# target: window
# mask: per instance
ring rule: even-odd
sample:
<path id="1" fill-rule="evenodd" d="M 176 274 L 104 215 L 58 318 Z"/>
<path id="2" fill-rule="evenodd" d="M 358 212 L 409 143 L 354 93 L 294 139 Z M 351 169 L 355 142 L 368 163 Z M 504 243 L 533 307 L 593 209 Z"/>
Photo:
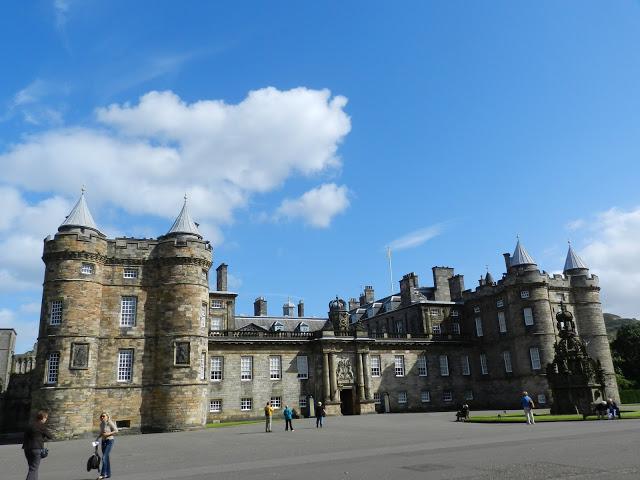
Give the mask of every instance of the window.
<path id="1" fill-rule="evenodd" d="M 474 306 L 473 308 L 473 312 L 476 313 L 480 313 L 480 307 L 478 306 Z"/>
<path id="2" fill-rule="evenodd" d="M 209 403 L 209 412 L 214 413 L 218 413 L 222 411 L 222 400 L 220 399 L 211 399 Z"/>
<path id="3" fill-rule="evenodd" d="M 132 380 L 133 362 L 133 349 L 125 349 L 123 350 L 119 350 L 118 355 L 117 382 L 129 382 Z"/>
<path id="4" fill-rule="evenodd" d="M 461 332 L 460 323 L 456 322 L 455 321 L 452 325 L 452 330 L 454 334 L 459 335 Z"/>
<path id="5" fill-rule="evenodd" d="M 281 380 L 281 356 L 269 356 L 269 371 L 271 380 Z"/>
<path id="6" fill-rule="evenodd" d="M 272 327 L 273 331 L 278 332 L 283 331 L 284 327 L 284 325 L 280 322 L 274 322 L 274 323 Z"/>
<path id="7" fill-rule="evenodd" d="M 481 371 L 482 375 L 488 375 L 488 371 L 487 358 L 486 354 L 482 353 L 481 355 L 480 353 L 480 361 Z"/>
<path id="8" fill-rule="evenodd" d="M 559 302 L 564 302 L 566 299 L 566 297 L 564 293 L 556 293 L 556 300 Z"/>
<path id="9" fill-rule="evenodd" d="M 442 396 L 442 400 L 445 402 L 452 402 L 453 400 L 453 396 L 451 391 L 449 390 L 444 390 Z"/>
<path id="10" fill-rule="evenodd" d="M 241 356 L 241 380 L 247 381 L 252 379 L 252 356 Z"/>
<path id="11" fill-rule="evenodd" d="M 223 356 L 212 356 L 210 359 L 210 379 L 213 381 L 223 381 Z"/>
<path id="12" fill-rule="evenodd" d="M 94 273 L 94 265 L 90 263 L 82 263 L 81 272 L 81 274 L 86 275 L 90 275 Z"/>
<path id="13" fill-rule="evenodd" d="M 379 377 L 381 373 L 381 357 L 378 355 L 375 355 L 371 356 L 371 376 L 374 377 Z"/>
<path id="14" fill-rule="evenodd" d="M 430 395 L 430 391 L 423 390 L 422 392 L 421 390 L 421 402 L 424 403 L 429 403 L 431 400 Z"/>
<path id="15" fill-rule="evenodd" d="M 437 324 L 439 325 L 433 325 L 432 328 L 432 333 L 435 335 L 440 335 L 441 333 L 441 325 Z"/>
<path id="16" fill-rule="evenodd" d="M 206 323 L 208 310 L 207 305 L 206 303 L 202 303 L 200 313 L 200 324 L 202 328 L 206 328 Z"/>
<path id="17" fill-rule="evenodd" d="M 63 310 L 63 304 L 62 300 L 54 300 L 50 302 L 50 319 L 49 321 L 50 325 L 60 325 L 62 320 Z"/>
<path id="18" fill-rule="evenodd" d="M 539 405 L 543 405 L 546 404 L 546 395 L 544 394 L 538 394 L 537 399 L 538 399 L 538 403 Z"/>
<path id="19" fill-rule="evenodd" d="M 496 303 L 497 308 L 501 308 L 504 307 L 504 300 L 502 299 L 498 299 Z"/>
<path id="20" fill-rule="evenodd" d="M 470 369 L 469 355 L 464 355 L 461 357 L 461 361 L 462 373 L 463 375 L 467 376 L 471 374 Z"/>
<path id="21" fill-rule="evenodd" d="M 419 376 L 426 376 L 428 375 L 427 364 L 427 359 L 425 355 L 419 355 L 418 358 L 418 372 Z"/>
<path id="22" fill-rule="evenodd" d="M 205 381 L 206 377 L 206 353 L 202 351 L 201 355 L 199 371 L 200 379 Z"/>
<path id="23" fill-rule="evenodd" d="M 440 314 L 440 309 L 438 308 L 430 308 L 430 315 L 432 316 L 436 316 Z"/>
<path id="24" fill-rule="evenodd" d="M 512 368 L 511 355 L 509 351 L 505 351 L 502 353 L 503 359 L 505 372 L 508 373 L 512 373 Z"/>
<path id="25" fill-rule="evenodd" d="M 482 321 L 481 317 L 475 317 L 475 322 L 476 336 L 478 337 L 482 337 L 483 335 L 483 330 Z"/>
<path id="26" fill-rule="evenodd" d="M 394 372 L 396 377 L 403 377 L 405 373 L 404 364 L 404 356 L 402 355 L 396 355 L 394 361 Z"/>
<path id="27" fill-rule="evenodd" d="M 282 406 L 282 397 L 277 396 L 275 397 L 272 396 L 270 400 L 271 404 L 271 406 L 275 409 L 280 409 Z"/>
<path id="28" fill-rule="evenodd" d="M 121 299 L 121 307 L 120 326 L 125 327 L 132 327 L 136 325 L 137 297 L 131 296 L 122 296 Z"/>
<path id="29" fill-rule="evenodd" d="M 218 331 L 222 329 L 222 321 L 221 317 L 219 317 L 215 316 L 211 318 L 211 330 L 213 330 Z"/>
<path id="30" fill-rule="evenodd" d="M 528 290 L 524 290 L 520 292 L 520 297 L 523 299 L 529 298 L 530 295 Z"/>
<path id="31" fill-rule="evenodd" d="M 175 342 L 174 347 L 174 364 L 182 366 L 190 365 L 190 342 Z"/>
<path id="32" fill-rule="evenodd" d="M 499 332 L 501 333 L 505 333 L 507 332 L 506 319 L 504 311 L 498 311 L 497 317 L 498 317 L 499 328 Z"/>
<path id="33" fill-rule="evenodd" d="M 541 368 L 541 364 L 540 355 L 538 347 L 531 347 L 530 350 L 530 354 L 531 364 L 532 370 L 540 370 Z"/>
<path id="34" fill-rule="evenodd" d="M 459 317 L 459 313 L 458 310 L 452 310 L 451 312 L 451 316 L 454 317 Z"/>
<path id="35" fill-rule="evenodd" d="M 308 379 L 308 357 L 306 356 L 300 355 L 298 356 L 297 357 L 297 370 L 298 374 L 297 375 L 298 379 Z"/>
<path id="36" fill-rule="evenodd" d="M 443 376 L 449 376 L 449 368 L 448 359 L 447 355 L 440 355 L 439 357 L 440 375 Z"/>
<path id="37" fill-rule="evenodd" d="M 250 411 L 252 408 L 252 398 L 244 397 L 241 398 L 240 406 L 240 410 L 243 411 Z"/>
<path id="38" fill-rule="evenodd" d="M 404 331 L 404 321 L 400 319 L 395 321 L 395 332 L 398 333 L 403 333 Z"/>
<path id="39" fill-rule="evenodd" d="M 398 393 L 398 403 L 401 404 L 406 404 L 407 402 L 407 393 L 406 391 L 402 391 Z"/>
<path id="40" fill-rule="evenodd" d="M 302 332 L 309 332 L 309 325 L 305 323 L 300 323 L 299 326 L 299 331 Z"/>
<path id="41" fill-rule="evenodd" d="M 300 395 L 298 404 L 300 408 L 307 408 L 308 405 L 306 396 L 301 396 Z"/>
<path id="42" fill-rule="evenodd" d="M 212 309 L 216 309 L 223 308 L 223 302 L 220 300 L 212 300 L 211 303 L 211 307 Z"/>
<path id="43" fill-rule="evenodd" d="M 527 307 L 523 309 L 524 322 L 525 326 L 531 326 L 535 323 L 534 322 L 533 312 L 531 307 Z"/>
<path id="44" fill-rule="evenodd" d="M 374 404 L 379 405 L 381 404 L 381 397 L 380 393 L 376 392 L 375 391 L 373 395 L 374 403 Z"/>
<path id="45" fill-rule="evenodd" d="M 138 278 L 138 269 L 136 268 L 125 267 L 123 271 L 123 278 L 128 279 L 133 279 Z"/>
<path id="46" fill-rule="evenodd" d="M 464 393 L 464 399 L 468 401 L 469 401 L 474 399 L 473 392 L 472 390 L 466 390 Z"/>
<path id="47" fill-rule="evenodd" d="M 59 370 L 60 356 L 60 352 L 53 352 L 48 355 L 47 363 L 46 378 L 46 383 L 52 384 L 57 383 Z"/>
<path id="48" fill-rule="evenodd" d="M 208 271 L 206 269 L 202 269 L 202 279 L 206 281 L 208 280 Z"/>

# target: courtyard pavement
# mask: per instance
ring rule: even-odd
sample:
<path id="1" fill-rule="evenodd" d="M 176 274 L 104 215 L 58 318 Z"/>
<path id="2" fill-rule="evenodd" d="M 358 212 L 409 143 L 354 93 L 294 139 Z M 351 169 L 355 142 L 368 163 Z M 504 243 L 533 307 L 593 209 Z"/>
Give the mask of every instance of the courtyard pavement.
<path id="1" fill-rule="evenodd" d="M 284 422 L 274 421 L 274 433 L 266 434 L 262 423 L 178 433 L 121 436 L 117 438 L 112 455 L 113 478 L 127 480 L 178 479 L 198 480 L 213 479 L 237 480 L 294 479 L 463 479 L 468 480 L 519 479 L 612 479 L 640 479 L 640 420 L 540 423 L 534 426 L 523 424 L 474 424 L 453 422 L 453 412 L 394 414 L 326 418 L 325 429 L 316 429 L 314 419 L 294 420 L 295 432 L 284 432 Z M 51 455 L 41 463 L 40 480 L 80 480 L 97 478 L 95 471 L 86 472 L 86 461 L 92 451 L 89 439 L 48 443 Z M 0 450 L 0 480 L 25 479 L 26 463 L 19 445 L 1 445 Z"/>

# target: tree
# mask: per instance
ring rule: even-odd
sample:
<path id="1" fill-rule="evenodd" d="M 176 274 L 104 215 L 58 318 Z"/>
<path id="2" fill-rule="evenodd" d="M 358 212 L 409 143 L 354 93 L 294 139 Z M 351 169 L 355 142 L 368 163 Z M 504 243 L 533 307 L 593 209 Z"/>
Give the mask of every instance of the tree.
<path id="1" fill-rule="evenodd" d="M 622 326 L 618 331 L 615 339 L 611 344 L 615 367 L 617 371 L 627 379 L 640 385 L 640 322 L 636 322 L 632 324 Z"/>

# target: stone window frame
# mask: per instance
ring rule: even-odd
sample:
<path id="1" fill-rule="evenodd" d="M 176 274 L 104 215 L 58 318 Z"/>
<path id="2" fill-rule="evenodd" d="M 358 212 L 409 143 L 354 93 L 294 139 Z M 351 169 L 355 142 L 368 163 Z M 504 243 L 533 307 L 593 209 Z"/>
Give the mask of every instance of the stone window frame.
<path id="1" fill-rule="evenodd" d="M 522 311 L 523 313 L 523 320 L 525 327 L 529 327 L 535 325 L 535 319 L 533 309 L 533 307 L 523 307 Z M 528 312 L 529 314 L 526 313 Z"/>
<path id="2" fill-rule="evenodd" d="M 137 319 L 138 297 L 134 295 L 123 295 L 119 298 L 121 299 L 120 306 L 120 328 L 131 328 L 136 327 L 137 323 Z"/>
<path id="3" fill-rule="evenodd" d="M 253 377 L 253 356 L 244 355 L 240 357 L 240 377 L 241 381 L 252 381 Z"/>
<path id="4" fill-rule="evenodd" d="M 281 409 L 282 407 L 282 397 L 280 396 L 271 396 L 270 398 L 271 406 L 275 409 Z"/>
<path id="5" fill-rule="evenodd" d="M 59 373 L 60 361 L 61 355 L 59 351 L 49 352 L 47 356 L 45 374 L 45 383 L 50 385 L 57 384 L 59 379 Z"/>
<path id="6" fill-rule="evenodd" d="M 221 399 L 210 399 L 209 404 L 209 413 L 218 413 L 222 412 L 223 404 L 223 400 Z"/>
<path id="7" fill-rule="evenodd" d="M 210 369 L 210 380 L 214 382 L 219 382 L 223 381 L 224 375 L 224 356 L 214 355 L 216 356 L 210 356 L 210 363 L 209 361 Z"/>
<path id="8" fill-rule="evenodd" d="M 379 355 L 371 355 L 370 359 L 371 367 L 370 365 L 371 372 L 371 376 L 374 377 L 380 377 L 381 375 L 381 356 Z"/>
<path id="9" fill-rule="evenodd" d="M 95 264 L 87 262 L 83 262 L 81 266 L 81 271 L 79 272 L 83 275 L 93 275 L 95 272 Z"/>
<path id="10" fill-rule="evenodd" d="M 439 355 L 439 364 L 440 376 L 441 376 L 445 377 L 450 375 L 449 363 L 447 355 Z"/>
<path id="11" fill-rule="evenodd" d="M 90 351 L 90 344 L 87 342 L 72 342 L 70 351 L 69 368 L 71 370 L 85 370 L 89 369 Z M 87 352 L 87 361 L 85 366 L 77 366 L 73 364 L 76 359 L 76 351 L 75 347 L 79 347 L 80 346 L 86 346 Z"/>
<path id="12" fill-rule="evenodd" d="M 118 383 L 131 383 L 133 380 L 133 372 L 135 353 L 133 348 L 124 348 L 118 350 L 116 374 L 116 378 Z"/>
<path id="13" fill-rule="evenodd" d="M 422 403 L 430 403 L 431 401 L 430 391 L 428 390 L 422 390 L 420 394 L 421 402 Z"/>
<path id="14" fill-rule="evenodd" d="M 211 309 L 219 309 L 224 308 L 223 301 L 221 300 L 211 300 Z"/>
<path id="15" fill-rule="evenodd" d="M 206 370 L 207 360 L 206 362 L 207 355 L 206 351 L 202 351 L 204 352 L 201 352 L 199 370 L 199 376 L 200 380 L 206 380 Z"/>
<path id="16" fill-rule="evenodd" d="M 135 267 L 124 267 L 123 270 L 123 279 L 137 279 L 139 276 L 139 269 Z"/>
<path id="17" fill-rule="evenodd" d="M 270 380 L 277 381 L 282 380 L 282 359 L 280 355 L 269 355 L 269 376 Z"/>
<path id="18" fill-rule="evenodd" d="M 465 376 L 469 376 L 471 375 L 470 362 L 469 355 L 463 355 L 461 358 L 461 367 L 462 375 Z"/>
<path id="19" fill-rule="evenodd" d="M 483 331 L 482 318 L 481 316 L 478 316 L 474 317 L 476 338 L 477 337 L 479 338 L 484 336 Z"/>
<path id="20" fill-rule="evenodd" d="M 253 406 L 253 404 L 252 397 L 241 397 L 240 402 L 240 411 L 251 411 Z"/>
<path id="21" fill-rule="evenodd" d="M 394 373 L 395 377 L 404 377 L 405 375 L 405 366 L 404 355 L 395 355 L 394 358 Z"/>
<path id="22" fill-rule="evenodd" d="M 200 323 L 201 328 L 206 328 L 207 319 L 208 313 L 208 305 L 206 302 L 202 302 L 200 311 L 199 315 Z"/>
<path id="23" fill-rule="evenodd" d="M 304 380 L 309 378 L 308 356 L 304 355 L 296 355 L 297 373 L 297 378 L 300 380 Z"/>
<path id="24" fill-rule="evenodd" d="M 513 373 L 513 370 L 512 359 L 510 351 L 506 350 L 502 352 L 502 354 L 503 360 L 505 373 Z"/>
<path id="25" fill-rule="evenodd" d="M 539 372 L 542 368 L 542 364 L 539 347 L 537 346 L 533 346 L 529 348 L 531 366 L 532 372 Z"/>
<path id="26" fill-rule="evenodd" d="M 419 356 L 418 354 L 417 362 L 418 376 L 425 377 L 429 376 L 428 375 L 428 369 L 427 356 L 424 354 L 420 354 Z"/>
<path id="27" fill-rule="evenodd" d="M 399 391 L 398 394 L 398 404 L 400 405 L 404 405 L 408 404 L 408 396 L 407 391 Z"/>
<path id="28" fill-rule="evenodd" d="M 64 298 L 60 297 L 50 299 L 49 304 L 49 319 L 48 324 L 51 326 L 57 326 L 61 325 L 63 319 L 65 306 L 64 303 Z"/>
<path id="29" fill-rule="evenodd" d="M 505 312 L 501 310 L 497 312 L 497 316 L 499 331 L 502 334 L 507 333 L 507 329 L 506 316 Z"/>
<path id="30" fill-rule="evenodd" d="M 173 342 L 173 353 L 174 367 L 178 367 L 183 368 L 191 366 L 191 345 L 189 341 L 181 340 Z M 180 350 L 180 347 L 184 347 L 186 345 L 187 349 L 186 348 L 187 353 L 186 360 L 187 361 L 178 363 L 178 354 Z"/>
<path id="31" fill-rule="evenodd" d="M 481 374 L 485 376 L 490 374 L 489 373 L 488 366 L 488 362 L 486 353 L 481 353 L 479 357 L 480 358 Z"/>

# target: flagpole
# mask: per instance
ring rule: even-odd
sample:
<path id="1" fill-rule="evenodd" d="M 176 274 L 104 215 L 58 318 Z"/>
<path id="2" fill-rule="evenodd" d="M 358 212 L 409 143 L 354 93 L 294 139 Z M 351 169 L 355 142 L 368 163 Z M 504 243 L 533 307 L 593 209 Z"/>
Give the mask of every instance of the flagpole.
<path id="1" fill-rule="evenodd" d="M 390 293 L 392 296 L 394 292 L 393 289 L 393 280 L 392 267 L 391 254 L 391 250 L 389 246 L 387 246 L 387 254 L 389 271 L 390 279 Z"/>

